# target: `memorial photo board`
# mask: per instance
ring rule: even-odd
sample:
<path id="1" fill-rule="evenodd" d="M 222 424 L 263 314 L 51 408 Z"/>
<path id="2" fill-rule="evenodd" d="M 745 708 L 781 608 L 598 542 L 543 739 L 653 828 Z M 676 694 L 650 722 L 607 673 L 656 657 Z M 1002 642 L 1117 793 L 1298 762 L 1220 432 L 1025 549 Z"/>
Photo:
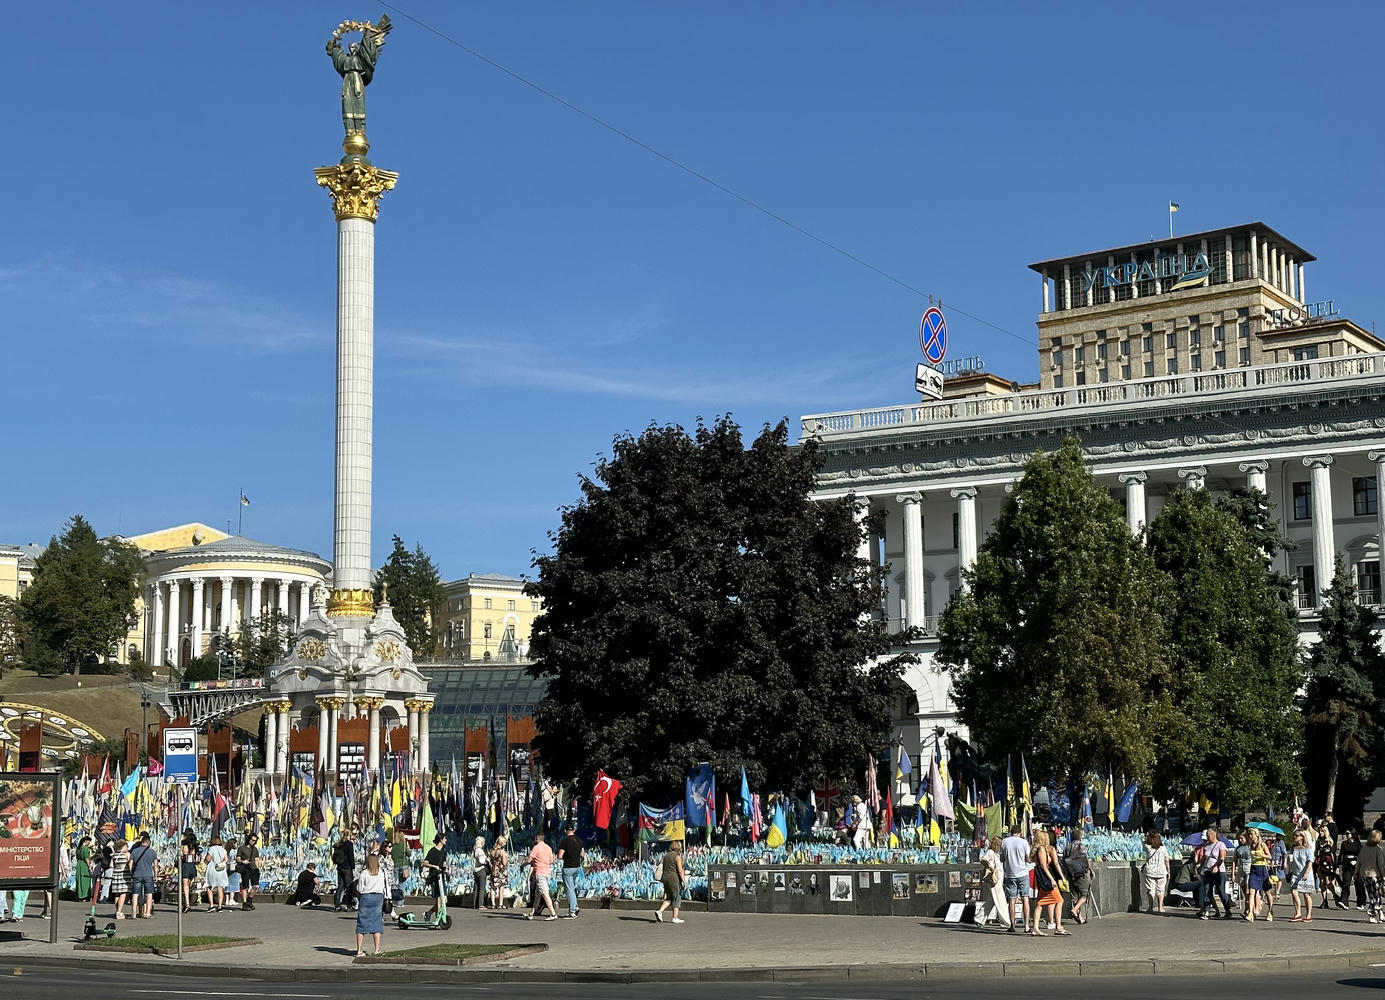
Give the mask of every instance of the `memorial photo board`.
<path id="1" fill-rule="evenodd" d="M 59 850 L 58 829 L 61 818 L 61 781 L 56 773 L 34 772 L 0 772 L 0 888 L 54 887 L 57 883 Z"/>

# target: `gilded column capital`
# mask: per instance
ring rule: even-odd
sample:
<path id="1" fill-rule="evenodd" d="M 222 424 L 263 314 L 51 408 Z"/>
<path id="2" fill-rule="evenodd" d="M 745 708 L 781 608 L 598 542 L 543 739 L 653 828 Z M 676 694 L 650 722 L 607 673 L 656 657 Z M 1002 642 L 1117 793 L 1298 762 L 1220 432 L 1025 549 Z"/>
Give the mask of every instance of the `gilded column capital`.
<path id="1" fill-rule="evenodd" d="M 424 715 L 430 713 L 434 703 L 431 701 L 418 701 L 418 710 L 421 715 Z"/>
<path id="2" fill-rule="evenodd" d="M 409 712 L 422 712 L 426 703 L 418 699 L 409 699 L 404 702 L 405 709 Z"/>
<path id="3" fill-rule="evenodd" d="M 292 702 L 288 700 L 282 700 L 271 704 L 276 710 L 282 713 L 289 713 L 292 709 Z"/>
<path id="4" fill-rule="evenodd" d="M 345 703 L 345 699 L 341 697 L 326 697 L 317 699 L 317 703 L 320 709 L 327 710 L 340 710 Z"/>
<path id="5" fill-rule="evenodd" d="M 384 706 L 385 699 L 382 697 L 357 697 L 356 702 L 357 706 L 367 711 L 377 711 Z"/>
<path id="6" fill-rule="evenodd" d="M 317 185 L 327 188 L 333 200 L 336 219 L 358 218 L 373 222 L 377 220 L 379 201 L 383 193 L 393 189 L 399 176 L 397 172 L 383 170 L 360 160 L 349 158 L 344 162 L 331 166 L 314 168 Z"/>
<path id="7" fill-rule="evenodd" d="M 368 589 L 333 589 L 327 604 L 326 614 L 329 618 L 340 617 L 372 617 L 374 612 L 373 593 Z"/>

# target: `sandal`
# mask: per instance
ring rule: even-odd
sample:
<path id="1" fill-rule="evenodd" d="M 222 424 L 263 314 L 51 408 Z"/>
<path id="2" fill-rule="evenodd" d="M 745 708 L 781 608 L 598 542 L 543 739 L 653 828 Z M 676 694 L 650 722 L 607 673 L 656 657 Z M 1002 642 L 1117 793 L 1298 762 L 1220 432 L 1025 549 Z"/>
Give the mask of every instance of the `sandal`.
<path id="1" fill-rule="evenodd" d="M 357 950 L 359 951 L 357 952 L 356 953 L 356 957 L 366 957 L 366 952 Z"/>
<path id="2" fill-rule="evenodd" d="M 1065 929 L 1057 929 L 1054 933 L 1058 936 L 1071 936 L 1071 932 Z"/>

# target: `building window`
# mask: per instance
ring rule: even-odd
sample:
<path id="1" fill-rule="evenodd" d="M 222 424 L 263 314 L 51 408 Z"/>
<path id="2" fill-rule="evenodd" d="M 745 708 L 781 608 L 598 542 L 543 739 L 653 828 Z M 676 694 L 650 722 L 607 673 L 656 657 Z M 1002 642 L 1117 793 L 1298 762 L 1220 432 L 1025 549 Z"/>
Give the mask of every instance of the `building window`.
<path id="1" fill-rule="evenodd" d="M 1063 373 L 1061 371 L 1054 373 L 1053 380 L 1053 387 L 1060 389 L 1064 387 L 1064 378 Z"/>
<path id="2" fill-rule="evenodd" d="M 1190 356 L 1190 370 L 1193 372 L 1200 372 L 1202 369 L 1202 357 L 1200 353 L 1195 353 Z"/>
<path id="3" fill-rule="evenodd" d="M 1238 317 L 1245 318 L 1249 316 L 1249 307 L 1239 307 L 1236 312 Z"/>
<path id="4" fill-rule="evenodd" d="M 1130 353 L 1130 343 L 1128 339 L 1120 341 L 1119 349 L 1120 355 L 1124 357 L 1129 357 Z"/>
<path id="5" fill-rule="evenodd" d="M 1061 350 L 1062 345 L 1061 338 L 1055 337 L 1051 339 L 1050 345 L 1052 349 L 1056 351 Z"/>
<path id="6" fill-rule="evenodd" d="M 510 598 L 507 603 L 508 610 L 512 611 L 516 610 L 516 601 Z"/>
<path id="7" fill-rule="evenodd" d="M 1176 349 L 1177 344 L 1176 333 L 1172 332 L 1166 333 L 1166 349 L 1171 350 Z"/>
<path id="8" fill-rule="evenodd" d="M 1309 520 L 1312 515 L 1311 492 L 1311 482 L 1303 481 L 1292 483 L 1292 490 L 1294 520 Z"/>
<path id="9" fill-rule="evenodd" d="M 1217 368 L 1225 368 L 1226 361 L 1225 350 L 1217 350 L 1214 355 L 1214 366 Z"/>
<path id="10" fill-rule="evenodd" d="M 1106 360 L 1108 357 L 1108 348 L 1105 342 L 1097 343 L 1096 351 L 1098 360 Z"/>
<path id="11" fill-rule="evenodd" d="M 487 640 L 492 639 L 492 624 L 490 621 L 486 621 L 483 625 L 483 638 Z"/>
<path id="12" fill-rule="evenodd" d="M 1154 348 L 1154 339 L 1152 335 L 1147 335 L 1143 337 L 1142 348 L 1143 352 L 1147 354 L 1153 352 Z"/>
<path id="13" fill-rule="evenodd" d="M 1146 360 L 1143 364 L 1143 377 L 1149 378 L 1154 376 L 1154 365 L 1152 361 Z"/>
<path id="14" fill-rule="evenodd" d="M 1357 579 L 1358 599 L 1361 604 L 1368 605 L 1378 605 L 1380 601 L 1381 586 L 1379 560 L 1361 562 L 1357 564 Z"/>
<path id="15" fill-rule="evenodd" d="M 1080 345 L 1074 348 L 1074 364 L 1082 364 L 1085 359 L 1085 347 Z"/>
<path id="16" fill-rule="evenodd" d="M 1218 343 L 1224 342 L 1225 338 L 1225 325 L 1216 325 L 1213 330 L 1213 340 Z"/>
<path id="17" fill-rule="evenodd" d="M 1378 512 L 1377 493 L 1377 482 L 1375 477 L 1353 477 L 1353 490 L 1354 512 L 1356 516 L 1374 515 Z"/>
<path id="18" fill-rule="evenodd" d="M 1153 323 L 1142 323 L 1141 328 L 1142 332 L 1147 334 L 1152 333 L 1153 329 Z"/>
<path id="19" fill-rule="evenodd" d="M 1298 361 L 1314 360 L 1318 358 L 1318 345 L 1310 345 L 1308 346 L 1293 348 L 1293 360 Z"/>
<path id="20" fill-rule="evenodd" d="M 1179 368 L 1177 356 L 1171 355 L 1166 358 L 1166 369 L 1168 374 L 1173 375 L 1179 374 Z"/>
<path id="21" fill-rule="evenodd" d="M 484 598 L 483 605 L 484 609 L 488 610 L 492 609 L 492 598 Z"/>
<path id="22" fill-rule="evenodd" d="M 1125 380 L 1131 379 L 1132 369 L 1130 364 L 1123 364 L 1121 370 L 1121 378 Z"/>
<path id="23" fill-rule="evenodd" d="M 1201 331 L 1195 328 L 1190 331 L 1190 346 L 1195 348 L 1200 347 L 1202 342 L 1201 337 Z"/>
<path id="24" fill-rule="evenodd" d="M 1105 340 L 1107 336 L 1107 331 L 1103 329 L 1095 331 L 1095 335 L 1098 342 L 1101 342 Z"/>
<path id="25" fill-rule="evenodd" d="M 1300 609 L 1307 609 L 1316 607 L 1316 586 L 1314 568 L 1313 564 L 1306 564 L 1298 567 L 1296 572 L 1297 586 L 1297 604 Z"/>
<path id="26" fill-rule="evenodd" d="M 1195 327 L 1199 324 L 1200 320 L 1200 315 L 1192 315 L 1188 317 L 1189 324 L 1191 327 Z"/>
<path id="27" fill-rule="evenodd" d="M 1107 369 L 1103 368 L 1099 370 L 1099 382 L 1103 384 L 1109 382 L 1109 374 Z"/>
<path id="28" fill-rule="evenodd" d="M 1085 370 L 1080 369 L 1076 372 L 1075 385 L 1082 386 L 1086 384 L 1086 374 Z"/>
<path id="29" fill-rule="evenodd" d="M 959 549 L 959 513 L 954 511 L 952 514 L 952 546 L 954 550 Z"/>
<path id="30" fill-rule="evenodd" d="M 1240 365 L 1245 366 L 1251 364 L 1250 347 L 1243 347 L 1239 349 L 1239 361 Z"/>
<path id="31" fill-rule="evenodd" d="M 1243 321 L 1238 326 L 1238 338 L 1242 340 L 1248 340 L 1250 333 L 1250 326 L 1249 322 Z"/>

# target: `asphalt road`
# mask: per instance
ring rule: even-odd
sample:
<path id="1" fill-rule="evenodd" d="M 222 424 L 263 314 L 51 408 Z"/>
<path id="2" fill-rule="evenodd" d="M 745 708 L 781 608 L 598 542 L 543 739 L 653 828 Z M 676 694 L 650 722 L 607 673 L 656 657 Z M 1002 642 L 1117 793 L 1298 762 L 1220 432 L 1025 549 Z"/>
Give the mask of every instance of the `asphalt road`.
<path id="1" fill-rule="evenodd" d="M 582 984 L 445 985 L 399 983 L 321 984 L 278 984 L 247 980 L 210 979 L 33 966 L 0 970 L 0 997 L 28 1000 L 70 1000 L 73 995 L 111 1000 L 150 1000 L 154 998 L 264 998 L 268 1000 L 332 1000 L 336 998 L 378 998 L 493 997 L 497 1000 L 553 1000 L 554 996 L 583 1000 L 639 1000 L 656 995 L 661 1000 L 977 1000 L 984 997 L 1022 997 L 1040 1000 L 1108 1000 L 1166 1000 L 1178 997 L 1206 997 L 1221 1000 L 1264 1000 L 1276 997 L 1315 998 L 1364 997 L 1385 989 L 1385 968 L 1268 975 L 1219 974 L 1211 977 L 1089 977 L 977 978 L 947 982 L 892 984 L 786 984 L 770 983 L 586 985 Z"/>

